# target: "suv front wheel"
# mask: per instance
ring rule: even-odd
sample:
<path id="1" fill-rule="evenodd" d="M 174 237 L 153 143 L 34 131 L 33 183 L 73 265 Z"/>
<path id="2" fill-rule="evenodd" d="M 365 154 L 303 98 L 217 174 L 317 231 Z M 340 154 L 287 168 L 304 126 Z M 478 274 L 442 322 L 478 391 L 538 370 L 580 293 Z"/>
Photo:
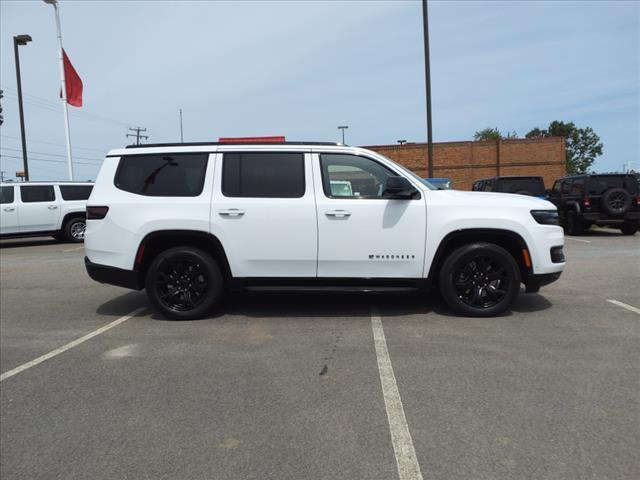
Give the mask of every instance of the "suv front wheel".
<path id="1" fill-rule="evenodd" d="M 439 287 L 442 295 L 449 306 L 457 312 L 468 316 L 479 317 L 485 317 L 498 315 L 508 308 L 516 298 L 519 292 L 521 280 L 519 267 L 511 254 L 501 247 L 491 243 L 473 243 L 458 248 L 446 259 L 440 271 L 439 278 Z"/>
<path id="2" fill-rule="evenodd" d="M 190 320 L 204 317 L 222 303 L 224 288 L 224 279 L 220 268 L 215 259 L 201 249 L 185 246 L 171 248 L 162 252 L 154 259 L 149 268 L 146 277 L 146 291 L 151 302 L 166 317 L 177 320 Z"/>

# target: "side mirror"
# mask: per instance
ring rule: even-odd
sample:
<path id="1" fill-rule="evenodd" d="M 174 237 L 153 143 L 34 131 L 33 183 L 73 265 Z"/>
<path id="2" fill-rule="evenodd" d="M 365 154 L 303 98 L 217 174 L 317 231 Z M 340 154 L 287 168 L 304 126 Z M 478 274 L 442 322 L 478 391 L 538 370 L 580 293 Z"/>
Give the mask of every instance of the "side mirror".
<path id="1" fill-rule="evenodd" d="M 548 198 L 551 194 L 551 189 L 546 189 L 545 192 L 545 194 Z"/>
<path id="2" fill-rule="evenodd" d="M 418 191 L 405 177 L 399 176 L 392 176 L 387 178 L 383 195 L 384 198 L 399 199 L 411 199 Z"/>

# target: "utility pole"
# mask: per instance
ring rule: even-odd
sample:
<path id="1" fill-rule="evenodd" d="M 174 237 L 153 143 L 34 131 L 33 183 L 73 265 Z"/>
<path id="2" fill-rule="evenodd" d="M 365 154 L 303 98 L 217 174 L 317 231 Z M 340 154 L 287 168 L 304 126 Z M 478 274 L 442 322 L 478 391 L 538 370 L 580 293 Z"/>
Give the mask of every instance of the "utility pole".
<path id="1" fill-rule="evenodd" d="M 183 124 L 182 113 L 182 109 L 179 109 L 180 119 L 180 135 L 181 143 L 184 143 L 183 136 Z"/>
<path id="2" fill-rule="evenodd" d="M 146 132 L 147 128 L 136 127 L 134 128 L 129 128 L 130 131 L 137 132 L 134 134 L 126 134 L 126 137 L 135 137 L 136 139 L 136 145 L 137 145 L 141 144 L 140 139 L 146 139 L 150 138 L 146 135 L 142 135 L 141 132 Z"/>
<path id="3" fill-rule="evenodd" d="M 4 175 L 5 171 L 0 171 L 0 182 L 4 182 Z"/>
<path id="4" fill-rule="evenodd" d="M 428 177 L 433 179 L 433 151 L 432 128 L 431 99 L 430 61 L 429 41 L 428 20 L 428 11 L 427 0 L 422 0 L 423 25 L 424 41 L 425 69 L 426 100 L 427 116 L 428 158 L 427 156 Z"/>
<path id="5" fill-rule="evenodd" d="M 15 65 L 17 81 L 17 86 L 19 110 L 21 135 L 21 139 L 23 156 L 23 169 L 26 181 L 29 181 L 29 176 L 27 154 L 26 140 L 24 116 L 23 102 L 19 56 L 18 47 L 26 45 L 33 40 L 30 35 L 18 35 L 13 37 L 15 60 Z"/>

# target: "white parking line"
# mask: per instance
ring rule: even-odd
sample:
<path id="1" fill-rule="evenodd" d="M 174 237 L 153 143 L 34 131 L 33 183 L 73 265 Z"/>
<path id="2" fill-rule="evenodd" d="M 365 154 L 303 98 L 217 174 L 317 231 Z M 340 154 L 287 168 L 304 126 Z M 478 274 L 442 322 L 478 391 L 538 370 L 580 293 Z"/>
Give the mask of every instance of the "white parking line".
<path id="1" fill-rule="evenodd" d="M 571 240 L 584 243 L 592 243 L 591 241 L 580 239 L 568 236 L 565 236 L 565 238 Z"/>
<path id="2" fill-rule="evenodd" d="M 84 249 L 84 246 L 82 246 L 78 247 L 69 249 L 63 250 L 63 253 L 67 253 Z"/>
<path id="3" fill-rule="evenodd" d="M 607 299 L 606 301 L 610 303 L 626 309 L 637 314 L 640 314 L 640 308 L 635 307 L 622 302 L 618 301 L 614 299 Z"/>
<path id="4" fill-rule="evenodd" d="M 400 480 L 419 480 L 423 479 L 408 426 L 389 355 L 381 318 L 375 306 L 371 315 L 371 321 L 378 366 L 381 383 L 394 451 Z"/>
<path id="5" fill-rule="evenodd" d="M 88 340 L 115 327 L 131 318 L 141 312 L 146 307 L 141 307 L 128 314 L 96 330 L 73 341 L 33 360 L 19 366 L 0 375 L 0 382 L 5 380 L 43 362 L 79 345 Z"/>

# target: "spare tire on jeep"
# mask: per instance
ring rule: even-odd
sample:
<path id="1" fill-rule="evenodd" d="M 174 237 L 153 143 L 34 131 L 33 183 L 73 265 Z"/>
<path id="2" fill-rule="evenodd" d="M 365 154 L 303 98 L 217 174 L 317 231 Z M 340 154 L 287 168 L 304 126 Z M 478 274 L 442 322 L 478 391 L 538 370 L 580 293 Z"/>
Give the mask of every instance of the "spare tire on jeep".
<path id="1" fill-rule="evenodd" d="M 603 194 L 601 202 L 602 208 L 605 212 L 613 216 L 621 216 L 629 210 L 632 202 L 632 197 L 624 188 L 613 188 L 608 190 Z"/>

